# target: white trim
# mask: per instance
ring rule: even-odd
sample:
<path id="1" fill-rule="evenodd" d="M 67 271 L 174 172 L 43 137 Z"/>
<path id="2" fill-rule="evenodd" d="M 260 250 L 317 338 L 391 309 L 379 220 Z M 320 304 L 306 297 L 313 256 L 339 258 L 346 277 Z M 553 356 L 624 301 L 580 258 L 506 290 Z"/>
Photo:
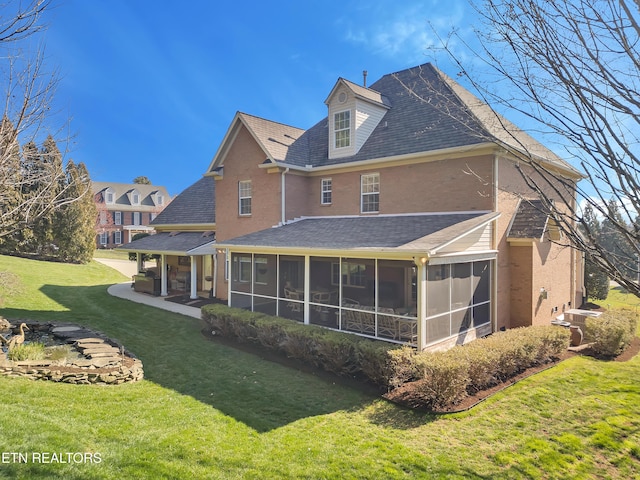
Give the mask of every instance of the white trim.
<path id="1" fill-rule="evenodd" d="M 343 109 L 345 110 L 334 111 L 332 117 L 332 150 L 339 151 L 346 149 L 351 148 L 353 143 L 352 140 L 353 123 L 351 117 L 351 109 Z M 346 140 L 348 144 L 344 145 L 338 146 L 338 142 L 337 133 L 347 132 L 347 136 L 340 140 Z M 336 124 L 337 121 L 347 123 L 347 127 L 338 128 Z M 347 114 L 342 118 L 338 120 L 337 116 Z"/>
<path id="2" fill-rule="evenodd" d="M 479 229 L 484 228 L 489 224 L 494 221 L 498 219 L 501 215 L 501 213 L 497 212 L 495 213 L 497 214 L 481 224 L 466 231 L 462 234 L 444 243 L 432 250 L 429 251 L 430 255 L 437 255 L 438 251 L 457 241 L 475 231 Z"/>
<path id="3" fill-rule="evenodd" d="M 252 180 L 238 180 L 238 215 L 243 216 L 251 216 L 252 212 L 252 195 L 253 191 L 252 186 Z M 242 208 L 242 200 L 247 200 L 245 199 L 249 199 L 249 205 L 248 212 L 243 213 Z M 249 195 L 246 195 L 246 187 L 248 184 Z M 243 186 L 245 191 L 243 196 Z"/>
<path id="4" fill-rule="evenodd" d="M 332 178 L 330 177 L 324 177 L 322 178 L 321 179 L 320 200 L 320 204 L 323 205 L 331 205 L 332 203 L 332 197 L 333 189 Z M 331 199 L 327 202 L 324 201 L 324 196 L 325 192 L 329 194 L 329 199 Z M 325 191 L 325 182 L 328 182 L 329 189 Z"/>
<path id="5" fill-rule="evenodd" d="M 379 213 L 380 209 L 380 189 L 381 177 L 379 172 L 373 172 L 375 173 L 360 174 L 360 212 L 363 214 Z M 364 211 L 364 203 L 365 195 L 370 196 L 377 195 L 377 209 L 373 210 Z M 368 192 L 364 192 L 365 179 L 374 179 L 377 181 L 372 181 L 367 184 L 369 185 L 377 185 L 377 191 Z"/>

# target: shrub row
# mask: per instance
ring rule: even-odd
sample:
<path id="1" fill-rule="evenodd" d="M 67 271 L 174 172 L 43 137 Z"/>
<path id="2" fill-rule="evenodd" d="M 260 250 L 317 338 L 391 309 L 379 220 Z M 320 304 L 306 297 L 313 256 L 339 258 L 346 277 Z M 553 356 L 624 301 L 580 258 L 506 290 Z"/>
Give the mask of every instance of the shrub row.
<path id="1" fill-rule="evenodd" d="M 605 312 L 600 317 L 587 317 L 585 324 L 584 338 L 592 343 L 592 348 L 595 354 L 604 357 L 611 357 L 619 355 L 631 342 L 636 335 L 638 324 L 638 317 L 636 312 L 628 310 L 610 310 Z"/>
<path id="2" fill-rule="evenodd" d="M 408 382 L 414 382 L 415 392 L 422 406 L 432 409 L 437 409 L 456 404 L 468 395 L 493 386 L 514 376 L 528 368 L 552 361 L 568 348 L 570 333 L 568 329 L 549 326 L 539 326 L 507 330 L 470 343 L 464 346 L 457 346 L 445 352 L 416 352 L 408 348 L 390 351 L 390 386 L 397 387 Z"/>
<path id="3" fill-rule="evenodd" d="M 389 352 L 399 347 L 385 342 L 371 340 L 353 335 L 342 333 L 312 325 L 303 325 L 287 319 L 216 304 L 201 307 L 202 318 L 211 330 L 222 336 L 234 339 L 239 342 L 250 342 L 284 354 L 289 357 L 294 358 L 336 374 L 344 376 L 363 375 L 376 385 L 387 386 L 389 376 Z"/>

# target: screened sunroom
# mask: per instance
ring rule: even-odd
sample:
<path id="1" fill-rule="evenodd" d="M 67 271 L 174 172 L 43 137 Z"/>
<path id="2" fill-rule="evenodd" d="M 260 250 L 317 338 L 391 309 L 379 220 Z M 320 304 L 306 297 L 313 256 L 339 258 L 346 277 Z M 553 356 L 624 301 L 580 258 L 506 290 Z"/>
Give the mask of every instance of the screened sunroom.
<path id="1" fill-rule="evenodd" d="M 302 323 L 315 325 L 392 342 L 412 345 L 422 349 L 450 341 L 466 340 L 491 331 L 493 276 L 495 253 L 485 244 L 490 236 L 491 222 L 496 215 L 484 214 L 450 214 L 437 216 L 433 215 L 389 217 L 387 222 L 371 221 L 383 217 L 306 219 L 280 227 L 240 237 L 217 246 L 228 250 L 228 301 L 230 306 L 283 317 Z M 390 226 L 408 232 L 390 241 L 384 231 Z M 466 251 L 458 251 L 451 245 L 465 238 Z M 317 231 L 331 232 L 330 240 L 322 240 L 313 234 Z M 371 235 L 378 228 L 379 236 Z M 352 238 L 355 230 L 359 239 Z M 309 240 L 316 245 L 306 245 Z"/>

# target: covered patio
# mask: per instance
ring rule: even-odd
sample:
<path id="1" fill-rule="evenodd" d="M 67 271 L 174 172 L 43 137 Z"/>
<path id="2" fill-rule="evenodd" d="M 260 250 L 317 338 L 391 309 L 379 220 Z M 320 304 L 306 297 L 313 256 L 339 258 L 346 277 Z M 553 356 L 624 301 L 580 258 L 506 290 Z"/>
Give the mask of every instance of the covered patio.
<path id="1" fill-rule="evenodd" d="M 228 301 L 230 306 L 276 315 L 307 324 L 311 324 L 424 349 L 447 343 L 461 343 L 492 332 L 494 273 L 496 253 L 492 248 L 492 223 L 500 214 L 483 212 L 359 217 L 310 217 L 279 227 L 250 234 L 227 241 L 216 247 L 229 249 Z"/>
<path id="2" fill-rule="evenodd" d="M 168 296 L 170 292 L 177 293 L 188 293 L 192 299 L 198 298 L 200 291 L 209 296 L 215 296 L 217 291 L 216 276 L 218 265 L 215 244 L 215 236 L 213 232 L 162 232 L 141 238 L 127 244 L 122 245 L 117 249 L 137 253 L 138 275 L 134 276 L 134 288 L 138 291 L 163 296 Z M 142 254 L 158 255 L 158 268 L 146 270 L 142 268 Z M 154 285 L 154 287 L 135 287 L 139 283 L 143 285 Z"/>

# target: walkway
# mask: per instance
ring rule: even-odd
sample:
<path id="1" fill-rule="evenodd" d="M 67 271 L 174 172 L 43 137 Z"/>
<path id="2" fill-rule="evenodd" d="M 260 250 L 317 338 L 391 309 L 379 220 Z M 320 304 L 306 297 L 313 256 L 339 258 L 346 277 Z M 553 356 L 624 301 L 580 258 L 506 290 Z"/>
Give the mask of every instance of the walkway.
<path id="1" fill-rule="evenodd" d="M 110 267 L 118 271 L 124 275 L 128 278 L 130 278 L 137 273 L 137 263 L 126 259 L 118 259 L 96 258 L 94 256 L 94 260 L 105 265 Z"/>
<path id="2" fill-rule="evenodd" d="M 196 318 L 201 318 L 201 312 L 199 308 L 183 305 L 173 302 L 165 301 L 165 297 L 158 297 L 136 292 L 131 287 L 131 282 L 126 282 L 112 285 L 108 289 L 108 293 L 113 296 L 165 310 Z"/>

